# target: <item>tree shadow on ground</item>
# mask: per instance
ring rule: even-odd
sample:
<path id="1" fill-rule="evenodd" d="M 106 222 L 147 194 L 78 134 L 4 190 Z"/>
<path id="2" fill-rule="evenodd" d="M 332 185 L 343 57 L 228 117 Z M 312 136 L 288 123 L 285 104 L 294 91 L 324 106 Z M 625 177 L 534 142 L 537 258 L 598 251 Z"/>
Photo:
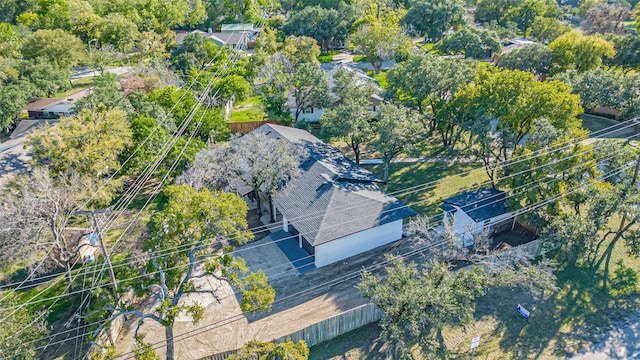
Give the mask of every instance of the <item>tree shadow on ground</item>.
<path id="1" fill-rule="evenodd" d="M 602 288 L 601 279 L 589 268 L 568 265 L 556 271 L 558 292 L 541 297 L 535 297 L 529 292 L 516 289 L 493 289 L 477 303 L 476 320 L 480 320 L 487 316 L 495 318 L 499 324 L 488 338 L 499 339 L 499 345 L 505 356 L 514 359 L 537 359 L 547 355 L 566 356 L 595 341 L 615 322 L 640 309 L 639 293 L 636 286 L 637 276 L 633 276 L 628 268 L 621 268 L 617 273 L 620 279 L 618 283 L 620 291 L 613 288 L 606 290 Z M 527 323 L 515 310 L 519 303 L 532 312 Z"/>

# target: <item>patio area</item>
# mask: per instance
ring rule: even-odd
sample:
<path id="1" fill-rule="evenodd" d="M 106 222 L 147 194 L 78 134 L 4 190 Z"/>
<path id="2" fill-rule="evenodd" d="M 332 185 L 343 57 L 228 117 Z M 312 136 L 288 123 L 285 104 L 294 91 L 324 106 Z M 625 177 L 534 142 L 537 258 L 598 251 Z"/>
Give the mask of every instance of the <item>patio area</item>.
<path id="1" fill-rule="evenodd" d="M 314 256 L 309 254 L 305 249 L 300 247 L 298 243 L 298 237 L 295 235 L 280 229 L 270 235 L 271 240 L 275 243 L 285 255 L 297 271 L 301 274 L 303 274 L 317 268 L 314 264 Z"/>

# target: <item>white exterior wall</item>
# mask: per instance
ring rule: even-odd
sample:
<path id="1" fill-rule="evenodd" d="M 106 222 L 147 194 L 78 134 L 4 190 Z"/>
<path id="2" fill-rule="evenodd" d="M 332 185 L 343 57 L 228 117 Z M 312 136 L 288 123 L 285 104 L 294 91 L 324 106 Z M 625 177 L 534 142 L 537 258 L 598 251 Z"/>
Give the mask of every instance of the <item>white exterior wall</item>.
<path id="1" fill-rule="evenodd" d="M 473 234 L 480 232 L 482 228 L 482 224 L 476 223 L 474 220 L 458 207 L 456 207 L 456 211 L 453 213 L 453 217 L 451 227 L 452 231 L 459 237 L 458 244 L 459 247 L 465 246 L 469 246 L 473 244 Z"/>
<path id="2" fill-rule="evenodd" d="M 451 226 L 452 231 L 459 237 L 458 246 L 460 247 L 465 246 L 469 246 L 473 244 L 473 235 L 482 232 L 485 227 L 484 222 L 476 222 L 466 213 L 455 205 L 456 210 L 453 215 Z M 512 215 L 508 214 L 503 214 L 490 219 L 488 226 L 504 220 L 510 217 Z M 448 219 L 447 212 L 446 211 L 443 216 L 443 220 L 445 223 Z"/>
<path id="3" fill-rule="evenodd" d="M 402 237 L 402 219 L 372 228 L 356 233 L 319 245 L 315 247 L 315 263 L 316 267 L 321 267 L 375 248 L 398 240 Z"/>
<path id="4" fill-rule="evenodd" d="M 320 118 L 325 111 L 325 109 L 323 108 L 313 108 L 313 113 L 307 113 L 301 112 L 298 117 L 298 121 L 317 122 L 318 122 Z M 296 109 L 294 108 L 290 108 L 291 113 L 294 120 L 295 122 L 295 115 Z"/>

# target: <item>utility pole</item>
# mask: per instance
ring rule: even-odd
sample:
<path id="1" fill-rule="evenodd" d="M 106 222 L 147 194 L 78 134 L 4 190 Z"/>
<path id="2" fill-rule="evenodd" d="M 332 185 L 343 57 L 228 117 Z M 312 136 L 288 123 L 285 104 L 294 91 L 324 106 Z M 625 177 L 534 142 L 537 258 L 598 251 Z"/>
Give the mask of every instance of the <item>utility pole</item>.
<path id="1" fill-rule="evenodd" d="M 117 289 L 117 284 L 115 276 L 108 252 L 107 251 L 102 234 L 100 230 L 98 220 L 97 222 L 96 214 L 100 214 L 107 213 L 111 211 L 111 209 L 106 209 L 102 210 L 85 210 L 75 211 L 71 214 L 78 215 L 90 215 L 92 219 L 96 234 L 102 250 L 108 269 L 110 277 L 112 288 L 112 293 L 117 303 L 119 299 Z"/>

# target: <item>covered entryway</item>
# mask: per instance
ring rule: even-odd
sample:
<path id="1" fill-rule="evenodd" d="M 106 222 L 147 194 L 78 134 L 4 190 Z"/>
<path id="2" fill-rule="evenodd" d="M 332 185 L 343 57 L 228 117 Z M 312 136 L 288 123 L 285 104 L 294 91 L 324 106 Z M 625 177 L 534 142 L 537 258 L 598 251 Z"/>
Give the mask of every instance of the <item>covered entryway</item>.
<path id="1" fill-rule="evenodd" d="M 303 274 L 316 268 L 314 261 L 314 256 L 309 253 L 305 248 L 299 246 L 299 235 L 296 235 L 290 232 L 285 232 L 284 230 L 280 230 L 270 235 L 271 239 L 275 242 L 299 273 Z"/>

